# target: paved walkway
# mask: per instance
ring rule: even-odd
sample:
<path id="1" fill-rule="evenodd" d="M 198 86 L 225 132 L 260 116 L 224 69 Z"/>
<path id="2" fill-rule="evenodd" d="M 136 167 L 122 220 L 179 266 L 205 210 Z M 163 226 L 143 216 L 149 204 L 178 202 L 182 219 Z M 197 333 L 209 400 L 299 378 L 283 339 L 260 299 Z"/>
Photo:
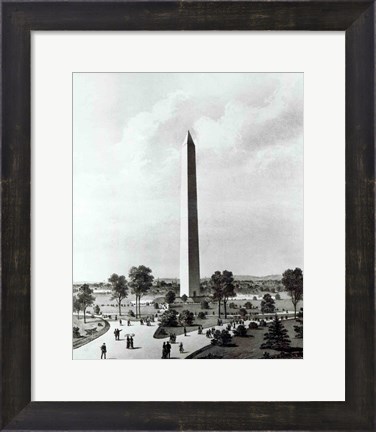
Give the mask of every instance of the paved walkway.
<path id="1" fill-rule="evenodd" d="M 156 322 L 148 326 L 146 324 L 142 325 L 138 322 L 132 322 L 131 326 L 124 325 L 120 326 L 117 320 L 116 322 L 110 322 L 110 329 L 104 335 L 81 347 L 73 350 L 73 359 L 100 359 L 101 353 L 100 347 L 105 341 L 107 349 L 107 359 L 160 359 L 162 355 L 162 344 L 170 338 L 158 339 L 152 338 L 158 326 Z M 197 330 L 187 333 L 187 336 L 181 335 L 176 337 L 176 343 L 172 344 L 171 355 L 171 359 L 183 359 L 197 350 L 209 344 L 210 340 L 205 335 L 205 328 L 200 336 Z M 126 349 L 126 334 L 134 334 L 134 349 Z M 115 328 L 121 329 L 120 338 L 119 342 L 115 340 L 114 332 Z M 180 354 L 179 347 L 180 342 L 183 342 L 184 352 Z M 226 329 L 225 323 L 223 326 L 216 326 L 215 329 Z"/>

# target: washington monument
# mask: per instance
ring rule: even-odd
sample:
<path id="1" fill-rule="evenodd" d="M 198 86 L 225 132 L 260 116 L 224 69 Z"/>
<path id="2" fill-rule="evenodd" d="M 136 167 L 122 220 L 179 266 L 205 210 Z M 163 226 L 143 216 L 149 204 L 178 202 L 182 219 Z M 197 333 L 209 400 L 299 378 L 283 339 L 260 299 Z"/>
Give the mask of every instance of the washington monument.
<path id="1" fill-rule="evenodd" d="M 199 295 L 200 291 L 200 275 L 199 252 L 198 222 L 197 207 L 196 161 L 195 150 L 195 145 L 189 131 L 188 132 L 182 146 L 181 169 L 181 199 L 180 228 L 180 295 L 186 294 L 189 297 L 195 297 Z"/>

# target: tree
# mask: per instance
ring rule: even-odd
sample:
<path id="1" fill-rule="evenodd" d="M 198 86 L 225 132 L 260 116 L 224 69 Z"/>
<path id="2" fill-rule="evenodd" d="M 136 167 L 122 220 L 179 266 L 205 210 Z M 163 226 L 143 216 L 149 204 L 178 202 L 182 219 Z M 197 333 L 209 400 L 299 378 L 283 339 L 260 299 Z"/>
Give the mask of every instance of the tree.
<path id="1" fill-rule="evenodd" d="M 99 305 L 96 305 L 94 308 L 94 313 L 98 315 L 100 314 L 100 309 Z"/>
<path id="2" fill-rule="evenodd" d="M 182 299 L 184 303 L 186 302 L 188 298 L 186 294 L 184 294 L 181 296 L 181 300 Z"/>
<path id="3" fill-rule="evenodd" d="M 175 327 L 178 326 L 178 322 L 177 317 L 178 313 L 176 310 L 172 309 L 170 310 L 168 310 L 163 313 L 160 318 L 161 322 L 161 326 L 171 327 Z"/>
<path id="4" fill-rule="evenodd" d="M 174 303 L 176 296 L 175 292 L 170 290 L 171 291 L 168 291 L 165 295 L 165 301 L 169 304 L 170 304 Z"/>
<path id="5" fill-rule="evenodd" d="M 280 351 L 283 351 L 289 348 L 291 343 L 286 329 L 276 314 L 274 319 L 270 325 L 268 330 L 263 337 L 265 342 L 261 345 L 260 349 L 272 349 Z"/>
<path id="6" fill-rule="evenodd" d="M 179 318 L 179 320 L 182 325 L 186 325 L 190 326 L 193 324 L 194 318 L 194 314 L 188 310 L 184 310 L 180 313 Z"/>
<path id="7" fill-rule="evenodd" d="M 81 305 L 81 310 L 83 311 L 84 315 L 84 323 L 86 323 L 86 309 L 94 303 L 95 299 L 96 298 L 92 295 L 93 291 L 89 286 L 88 284 L 83 284 L 79 289 L 77 296 L 77 298 Z"/>
<path id="8" fill-rule="evenodd" d="M 129 272 L 129 285 L 132 289 L 132 293 L 136 295 L 136 317 L 141 317 L 141 313 L 140 302 L 142 296 L 147 293 L 150 289 L 152 285 L 154 278 L 152 275 L 152 270 L 144 265 L 141 265 L 137 267 L 133 266 Z"/>
<path id="9" fill-rule="evenodd" d="M 270 294 L 265 294 L 262 301 L 261 302 L 261 312 L 264 313 L 273 313 L 275 310 L 275 304 L 274 300 L 271 296 Z"/>
<path id="10" fill-rule="evenodd" d="M 296 268 L 293 270 L 289 269 L 284 272 L 282 276 L 282 282 L 285 288 L 288 292 L 291 298 L 294 308 L 294 316 L 296 320 L 296 310 L 298 302 L 303 299 L 303 274 L 301 268 Z"/>
<path id="11" fill-rule="evenodd" d="M 247 310 L 244 308 L 240 308 L 239 310 L 239 314 L 244 318 L 247 314 Z"/>
<path id="12" fill-rule="evenodd" d="M 215 273 L 211 276 L 210 283 L 210 287 L 212 291 L 212 296 L 213 300 L 218 302 L 218 317 L 222 316 L 221 315 L 221 304 L 223 297 L 222 276 L 220 271 L 215 271 Z"/>
<path id="13" fill-rule="evenodd" d="M 82 305 L 80 301 L 76 295 L 74 298 L 73 296 L 73 309 L 76 313 L 77 311 L 78 318 L 79 320 L 79 313 L 82 309 Z"/>
<path id="14" fill-rule="evenodd" d="M 248 309 L 252 309 L 252 305 L 251 302 L 247 302 L 244 304 L 244 308 Z"/>
<path id="15" fill-rule="evenodd" d="M 213 293 L 212 296 L 214 301 L 218 301 L 218 317 L 222 316 L 221 315 L 221 304 L 223 300 L 224 308 L 225 318 L 227 318 L 227 303 L 229 298 L 236 296 L 234 281 L 233 275 L 231 271 L 224 270 L 223 272 L 217 271 L 211 276 L 210 282 L 210 286 Z"/>
<path id="16" fill-rule="evenodd" d="M 121 316 L 121 301 L 128 296 L 128 286 L 126 278 L 123 275 L 119 276 L 116 273 L 112 274 L 108 280 L 111 284 L 112 290 L 112 295 L 110 299 L 116 301 L 118 305 L 119 312 L 119 316 Z"/>
<path id="17" fill-rule="evenodd" d="M 200 311 L 198 314 L 198 318 L 201 319 L 206 319 L 206 315 L 205 312 Z"/>
<path id="18" fill-rule="evenodd" d="M 236 295 L 233 274 L 231 271 L 224 270 L 222 273 L 223 298 L 223 299 L 225 318 L 227 318 L 227 302 L 229 298 L 237 296 Z"/>

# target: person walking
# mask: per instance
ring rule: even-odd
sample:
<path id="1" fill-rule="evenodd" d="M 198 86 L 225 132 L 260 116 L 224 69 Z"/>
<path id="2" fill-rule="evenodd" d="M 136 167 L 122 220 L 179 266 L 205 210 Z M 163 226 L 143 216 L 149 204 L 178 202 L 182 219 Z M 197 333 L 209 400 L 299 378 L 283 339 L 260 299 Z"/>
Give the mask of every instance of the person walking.
<path id="1" fill-rule="evenodd" d="M 184 328 L 184 336 L 187 336 L 187 331 L 185 325 Z"/>
<path id="2" fill-rule="evenodd" d="M 180 353 L 183 353 L 184 351 L 183 344 L 184 343 L 180 342 L 179 349 Z"/>
<path id="3" fill-rule="evenodd" d="M 162 351 L 162 359 L 166 359 L 167 352 L 166 351 L 166 342 L 163 342 Z"/>
<path id="4" fill-rule="evenodd" d="M 119 325 L 122 326 L 122 321 L 123 320 L 119 319 Z"/>
<path id="5" fill-rule="evenodd" d="M 128 350 L 130 347 L 130 340 L 129 336 L 127 336 L 126 341 L 127 346 L 126 346 Z"/>
<path id="6" fill-rule="evenodd" d="M 102 358 L 106 359 L 106 354 L 107 352 L 106 345 L 107 344 L 103 343 L 100 349 L 101 349 L 101 359 L 104 359 Z"/>
<path id="7" fill-rule="evenodd" d="M 132 337 L 131 335 L 130 340 L 130 346 L 132 350 L 134 347 L 133 335 Z"/>
<path id="8" fill-rule="evenodd" d="M 166 345 L 166 350 L 167 358 L 169 358 L 170 360 L 171 346 L 169 342 L 167 342 Z"/>

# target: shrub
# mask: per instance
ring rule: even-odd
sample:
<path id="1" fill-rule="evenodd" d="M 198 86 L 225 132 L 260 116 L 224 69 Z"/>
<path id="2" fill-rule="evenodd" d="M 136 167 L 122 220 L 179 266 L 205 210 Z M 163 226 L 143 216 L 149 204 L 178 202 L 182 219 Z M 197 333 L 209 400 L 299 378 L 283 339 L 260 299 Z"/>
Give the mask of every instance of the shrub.
<path id="1" fill-rule="evenodd" d="M 103 327 L 103 324 L 102 323 L 98 323 L 98 326 Z"/>
<path id="2" fill-rule="evenodd" d="M 178 326 L 178 322 L 177 317 L 178 313 L 177 311 L 172 309 L 173 310 L 168 310 L 163 313 L 160 318 L 162 327 L 163 326 L 172 327 L 174 327 Z"/>
<path id="3" fill-rule="evenodd" d="M 98 315 L 99 313 L 100 315 L 100 309 L 99 305 L 96 305 L 94 308 L 94 313 Z"/>
<path id="4" fill-rule="evenodd" d="M 159 309 L 159 305 L 156 301 L 156 303 L 154 303 L 154 309 Z"/>
<path id="5" fill-rule="evenodd" d="M 229 308 L 232 309 L 236 309 L 238 306 L 234 303 L 233 302 L 229 304 Z"/>
<path id="6" fill-rule="evenodd" d="M 250 322 L 248 328 L 251 329 L 258 329 L 258 324 L 255 322 Z"/>
<path id="7" fill-rule="evenodd" d="M 225 330 L 219 331 L 221 330 L 216 330 L 213 335 L 213 338 L 211 342 L 212 344 L 222 346 L 227 346 L 231 343 L 232 339 L 231 334 L 230 335 L 229 331 Z"/>
<path id="8" fill-rule="evenodd" d="M 201 312 L 198 313 L 198 318 L 201 319 L 205 319 L 206 318 L 206 314 L 205 313 L 201 311 Z"/>
<path id="9" fill-rule="evenodd" d="M 79 330 L 79 327 L 73 327 L 73 338 L 77 338 L 81 337 Z"/>
<path id="10" fill-rule="evenodd" d="M 257 298 L 256 296 L 253 296 L 253 299 L 254 301 L 258 299 Z"/>
<path id="11" fill-rule="evenodd" d="M 277 300 L 281 300 L 281 297 L 279 293 L 278 292 L 275 296 L 276 301 Z"/>
<path id="12" fill-rule="evenodd" d="M 188 310 L 184 310 L 180 313 L 179 318 L 179 320 L 181 324 L 186 325 L 192 325 L 194 320 L 194 314 Z"/>
<path id="13" fill-rule="evenodd" d="M 300 326 L 296 325 L 295 327 L 294 325 L 295 337 L 297 338 L 301 338 L 299 339 L 303 338 L 303 326 Z"/>
<path id="14" fill-rule="evenodd" d="M 237 329 L 234 332 L 235 336 L 238 336 L 243 337 L 247 336 L 247 330 L 245 326 L 243 325 L 238 325 Z"/>
<path id="15" fill-rule="evenodd" d="M 247 309 L 252 309 L 252 305 L 251 302 L 247 302 L 244 304 L 244 308 Z"/>
<path id="16" fill-rule="evenodd" d="M 128 316 L 133 317 L 135 317 L 135 312 L 134 314 L 133 310 L 129 310 L 128 312 Z"/>

